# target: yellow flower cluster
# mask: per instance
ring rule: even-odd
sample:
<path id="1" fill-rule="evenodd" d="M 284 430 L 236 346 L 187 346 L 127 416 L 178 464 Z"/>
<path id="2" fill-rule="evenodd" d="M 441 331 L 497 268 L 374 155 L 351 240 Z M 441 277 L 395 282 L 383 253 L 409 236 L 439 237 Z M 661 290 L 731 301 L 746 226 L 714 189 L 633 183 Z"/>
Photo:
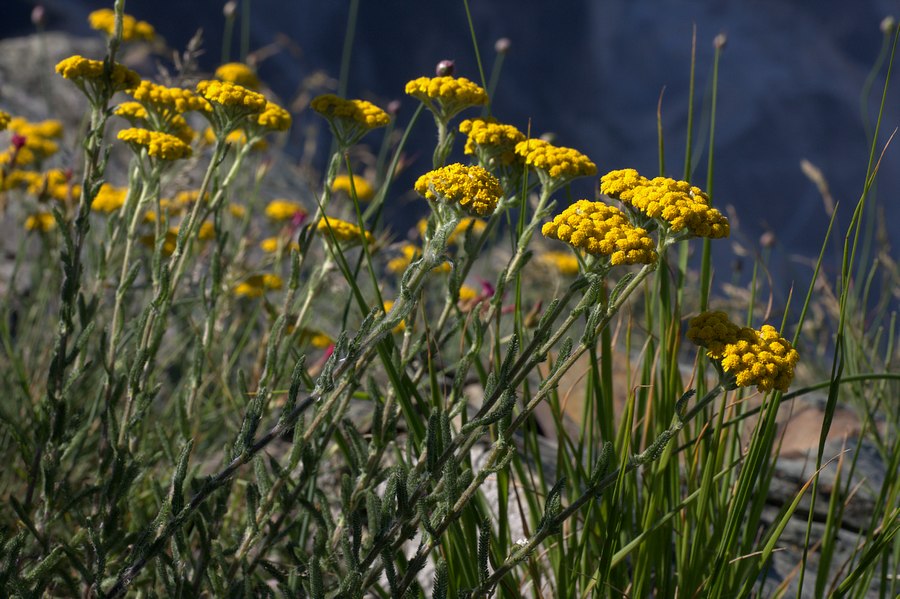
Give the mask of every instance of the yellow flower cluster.
<path id="1" fill-rule="evenodd" d="M 405 93 L 422 101 L 435 115 L 439 120 L 446 121 L 468 107 L 485 105 L 489 99 L 485 90 L 473 82 L 465 78 L 455 78 L 451 76 L 441 76 L 432 78 L 422 77 L 409 81 L 405 87 Z"/>
<path id="2" fill-rule="evenodd" d="M 79 55 L 74 55 L 59 62 L 55 68 L 56 72 L 65 78 L 77 82 L 100 82 L 104 72 L 104 62 L 85 58 Z M 134 88 L 140 83 L 140 77 L 136 72 L 120 64 L 116 63 L 112 68 L 110 74 L 110 81 L 114 90 L 122 90 Z"/>
<path id="3" fill-rule="evenodd" d="M 597 175 L 597 167 L 588 157 L 574 149 L 552 145 L 546 141 L 538 139 L 530 139 L 516 143 L 515 152 L 524 159 L 526 165 L 531 167 L 561 184 L 577 177 Z"/>
<path id="4" fill-rule="evenodd" d="M 7 125 L 10 131 L 17 133 L 26 137 L 32 136 L 36 137 L 57 139 L 61 137 L 63 133 L 63 126 L 62 122 L 56 119 L 50 119 L 39 122 L 31 122 L 24 118 L 20 117 L 8 118 Z"/>
<path id="5" fill-rule="evenodd" d="M 180 227 L 176 226 L 168 229 L 165 234 L 162 249 L 163 255 L 168 256 L 174 253 L 177 245 L 177 240 Z M 202 241 L 208 241 L 214 239 L 216 234 L 215 227 L 212 222 L 207 221 L 202 223 L 197 231 L 197 238 Z M 146 235 L 141 237 L 140 241 L 146 246 L 152 248 L 155 246 L 155 239 L 154 235 Z"/>
<path id="6" fill-rule="evenodd" d="M 741 328 L 730 321 L 727 315 L 720 311 L 707 311 L 693 318 L 690 322 L 687 336 L 694 344 L 707 348 L 707 355 L 715 360 L 723 357 L 726 345 L 735 341 L 739 336 Z"/>
<path id="7" fill-rule="evenodd" d="M 263 296 L 266 291 L 271 290 L 277 290 L 282 288 L 283 284 L 281 277 L 273 274 L 257 274 L 249 277 L 243 282 L 237 285 L 234 289 L 235 296 L 244 297 L 255 298 Z"/>
<path id="8" fill-rule="evenodd" d="M 258 90 L 260 82 L 256 74 L 247 64 L 236 62 L 231 62 L 220 65 L 215 71 L 214 77 L 220 80 L 236 84 L 252 90 Z"/>
<path id="9" fill-rule="evenodd" d="M 542 232 L 545 236 L 563 241 L 590 254 L 609 256 L 612 265 L 641 263 L 646 264 L 654 262 L 657 258 L 653 240 L 644 229 L 632 226 L 621 211 L 604 203 L 579 200 L 543 226 Z"/>
<path id="10" fill-rule="evenodd" d="M 405 271 L 410 264 L 421 255 L 421 249 L 413 244 L 407 243 L 402 245 L 400 249 L 401 255 L 389 260 L 387 264 L 387 270 L 394 274 L 399 274 Z M 449 262 L 444 262 L 431 270 L 434 272 L 449 272 L 453 268 Z"/>
<path id="11" fill-rule="evenodd" d="M 456 163 L 431 171 L 419 177 L 414 186 L 417 193 L 428 200 L 439 201 L 452 205 L 457 204 L 468 212 L 483 216 L 493 213 L 503 193 L 501 185 L 497 178 L 480 166 L 467 166 Z"/>
<path id="12" fill-rule="evenodd" d="M 148 113 L 145 107 L 140 102 L 134 101 L 120 103 L 114 110 L 114 114 L 128 120 L 133 123 L 147 119 Z"/>
<path id="13" fill-rule="evenodd" d="M 91 206 L 92 210 L 109 214 L 118 210 L 124 205 L 127 194 L 127 188 L 117 187 L 107 183 L 102 184 L 95 197 Z"/>
<path id="14" fill-rule="evenodd" d="M 183 211 L 183 207 L 177 204 L 173 200 L 166 198 L 162 198 L 159 202 L 159 209 L 161 215 L 170 217 L 177 216 Z M 156 222 L 156 209 L 145 211 L 144 217 L 144 221 L 151 223 Z"/>
<path id="15" fill-rule="evenodd" d="M 56 221 L 52 213 L 46 212 L 39 212 L 28 217 L 24 224 L 26 230 L 42 232 L 48 232 L 56 227 Z"/>
<path id="16" fill-rule="evenodd" d="M 760 330 L 738 326 L 730 322 L 723 312 L 705 312 L 691 320 L 687 334 L 688 338 L 696 344 L 707 348 L 707 355 L 720 362 L 723 370 L 733 376 L 737 386 L 745 387 L 756 386 L 761 393 L 775 389 L 786 393 L 794 375 L 794 368 L 799 360 L 799 352 L 770 325 L 763 325 Z"/>
<path id="17" fill-rule="evenodd" d="M 283 199 L 278 199 L 270 201 L 265 210 L 265 214 L 274 221 L 284 221 L 292 219 L 298 214 L 307 214 L 306 210 L 301 203 L 294 201 Z"/>
<path id="18" fill-rule="evenodd" d="M 229 108 L 243 109 L 253 113 L 261 113 L 266 109 L 268 101 L 263 95 L 240 85 L 225 81 L 211 80 L 205 80 L 197 83 L 196 89 L 201 96 L 210 102 Z"/>
<path id="19" fill-rule="evenodd" d="M 367 129 L 372 129 L 385 126 L 390 122 L 390 117 L 385 111 L 368 101 L 357 99 L 346 100 L 333 94 L 324 94 L 313 99 L 310 105 L 313 110 L 330 120 L 335 119 L 349 120 Z"/>
<path id="20" fill-rule="evenodd" d="M 37 173 L 26 173 L 23 178 L 27 180 L 27 192 L 41 198 L 48 198 L 63 202 L 73 199 L 79 198 L 81 193 L 81 186 L 72 184 L 70 174 L 68 175 L 60 169 L 52 169 L 43 174 Z"/>
<path id="21" fill-rule="evenodd" d="M 231 202 L 233 203 L 229 203 L 227 207 L 230 214 L 234 217 L 238 219 L 242 219 L 247 215 L 247 210 L 245 206 L 239 203 Z"/>
<path id="22" fill-rule="evenodd" d="M 285 131 L 291 126 L 292 118 L 288 111 L 276 104 L 267 100 L 265 107 L 257 119 L 257 123 L 262 127 L 275 131 Z"/>
<path id="23" fill-rule="evenodd" d="M 394 300 L 385 300 L 383 303 L 383 308 L 385 315 L 392 310 L 394 304 Z M 401 320 L 400 324 L 399 324 L 392 329 L 392 333 L 398 333 L 402 332 L 406 329 L 406 325 L 405 320 Z"/>
<path id="24" fill-rule="evenodd" d="M 200 197 L 200 189 L 195 189 L 193 190 L 183 190 L 176 193 L 174 197 L 174 203 L 183 207 L 189 206 L 197 202 Z M 209 202 L 209 193 L 207 192 L 203 197 L 204 202 Z"/>
<path id="25" fill-rule="evenodd" d="M 35 161 L 44 159 L 58 152 L 60 146 L 53 140 L 61 137 L 63 133 L 63 125 L 59 120 L 53 119 L 36 122 L 31 122 L 21 116 L 8 119 L 7 127 L 11 132 L 24 138 L 24 145 L 19 150 L 20 155 L 24 152 L 24 156 L 18 156 L 16 162 L 20 164 L 29 164 Z"/>
<path id="26" fill-rule="evenodd" d="M 22 147 L 18 149 L 12 148 L 0 153 L 0 165 L 10 164 L 11 167 L 20 166 L 28 166 L 35 162 L 36 158 L 33 152 L 26 147 Z"/>
<path id="27" fill-rule="evenodd" d="M 175 87 L 169 87 L 143 80 L 139 85 L 129 92 L 136 100 L 146 107 L 152 107 L 165 116 L 172 113 L 183 113 L 189 111 L 210 111 L 210 106 L 208 102 L 187 89 Z M 146 118 L 146 116 L 138 118 Z"/>
<path id="28" fill-rule="evenodd" d="M 624 169 L 611 172 L 601 177 L 600 192 L 619 200 L 624 204 L 631 206 L 649 217 L 660 220 L 673 232 L 685 230 L 692 236 L 703 237 L 714 239 L 727 237 L 731 231 L 727 218 L 716 209 L 710 206 L 709 198 L 703 191 L 687 182 L 661 177 L 649 180 L 639 175 L 635 169 Z"/>
<path id="29" fill-rule="evenodd" d="M 288 243 L 284 240 L 278 237 L 269 237 L 261 241 L 259 245 L 260 249 L 267 253 L 276 253 L 281 245 L 284 248 L 293 250 L 294 249 L 299 250 L 299 244 L 296 242 L 292 242 Z"/>
<path id="30" fill-rule="evenodd" d="M 197 238 L 202 241 L 208 241 L 214 239 L 216 235 L 215 227 L 213 223 L 208 221 L 204 221 L 200 226 L 197 232 Z"/>
<path id="31" fill-rule="evenodd" d="M 361 176 L 353 175 L 352 180 L 353 184 L 358 200 L 363 201 L 367 201 L 374 197 L 375 190 L 368 181 Z M 351 176 L 342 174 L 336 176 L 332 185 L 332 192 L 344 191 L 349 197 L 351 194 Z"/>
<path id="32" fill-rule="evenodd" d="M 299 330 L 298 343 L 309 343 L 313 347 L 319 349 L 323 349 L 327 348 L 335 342 L 328 334 L 318 330 L 304 327 Z M 292 334 L 295 330 L 294 325 L 290 324 L 287 327 L 288 334 Z"/>
<path id="33" fill-rule="evenodd" d="M 475 118 L 463 120 L 459 127 L 460 132 L 467 135 L 464 153 L 468 155 L 477 155 L 482 154 L 485 161 L 495 159 L 503 165 L 510 165 L 520 157 L 515 151 L 516 145 L 526 139 L 525 135 L 512 125 L 500 124 L 494 119 Z"/>
<path id="34" fill-rule="evenodd" d="M 124 14 L 122 24 L 122 41 L 141 40 L 152 41 L 155 35 L 154 27 L 150 24 L 144 21 L 139 21 L 129 14 Z M 115 18 L 115 14 L 113 10 L 109 9 L 99 9 L 89 14 L 88 19 L 91 28 L 105 33 L 110 37 L 114 36 Z"/>
<path id="35" fill-rule="evenodd" d="M 169 134 L 140 128 L 129 128 L 119 132 L 117 138 L 131 145 L 136 149 L 146 148 L 148 153 L 152 157 L 170 161 L 191 156 L 192 148 L 179 138 Z"/>
<path id="36" fill-rule="evenodd" d="M 573 276 L 579 274 L 579 264 L 577 259 L 572 253 L 568 252 L 551 251 L 545 252 L 539 255 L 540 262 L 556 270 L 561 274 L 565 276 Z"/>
<path id="37" fill-rule="evenodd" d="M 317 224 L 317 231 L 321 234 L 329 236 L 329 227 L 336 240 L 345 242 L 350 241 L 361 241 L 363 234 L 358 226 L 350 222 L 335 218 L 328 217 L 326 222 L 326 217 L 322 217 Z M 367 242 L 373 242 L 373 236 L 367 231 L 363 233 Z"/>
<path id="38" fill-rule="evenodd" d="M 5 130 L 8 126 L 11 119 L 11 115 L 1 110 L 0 111 L 0 131 Z"/>
<path id="39" fill-rule="evenodd" d="M 478 291 L 472 287 L 468 285 L 461 285 L 459 292 L 459 301 L 465 303 L 471 302 L 479 297 Z"/>

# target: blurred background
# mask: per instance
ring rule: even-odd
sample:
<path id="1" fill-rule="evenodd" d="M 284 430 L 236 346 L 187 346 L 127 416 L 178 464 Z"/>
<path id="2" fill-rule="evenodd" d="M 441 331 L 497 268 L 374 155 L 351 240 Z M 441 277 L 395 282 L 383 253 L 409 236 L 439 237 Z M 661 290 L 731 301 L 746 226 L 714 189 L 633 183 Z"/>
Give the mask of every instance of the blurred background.
<path id="1" fill-rule="evenodd" d="M 600 172 L 631 166 L 652 177 L 659 172 L 656 114 L 660 96 L 667 175 L 679 178 L 683 175 L 692 35 L 696 25 L 695 165 L 691 180 L 705 188 L 714 37 L 723 33 L 727 39 L 720 65 L 713 202 L 737 223 L 733 242 L 741 245 L 717 269 L 738 269 L 744 252 L 749 265 L 755 252 L 767 252 L 785 294 L 792 280 L 805 289 L 828 223 L 831 200 L 839 203 L 837 222 L 845 228 L 863 188 L 870 136 L 881 95 L 886 65 L 872 73 L 888 40 L 881 28 L 884 18 L 900 14 L 898 1 L 874 0 L 778 0 L 689 2 L 684 0 L 559 0 L 555 3 L 517 0 L 471 1 L 471 12 L 486 73 L 496 60 L 495 41 L 510 40 L 493 105 L 493 115 L 535 135 L 554 133 L 556 143 L 583 151 L 597 163 Z M 463 3 L 456 0 L 438 2 L 360 1 L 349 76 L 348 96 L 371 99 L 383 105 L 400 100 L 399 123 L 406 123 L 416 103 L 402 94 L 406 80 L 433 73 L 438 60 L 455 59 L 457 75 L 480 81 Z M 260 77 L 282 98 L 290 102 L 307 78 L 321 70 L 337 78 L 351 1 L 291 0 L 238 0 L 231 59 L 237 58 L 245 34 L 251 51 L 258 51 Z M 224 25 L 222 0 L 128 0 L 125 11 L 153 24 L 171 48 L 180 49 L 202 27 L 205 53 L 200 58 L 200 67 L 211 70 L 221 62 Z M 892 232 L 900 223 L 900 148 L 887 149 L 870 210 L 871 224 Z M 45 0 L 45 29 L 95 37 L 85 21 L 90 10 L 112 6 L 111 0 Z M 25 36 L 36 31 L 31 19 L 34 1 L 4 0 L 0 37 Z M 900 121 L 900 92 L 895 81 L 888 93 L 878 152 Z M 315 115 L 298 114 L 287 151 L 299 155 L 304 127 Z M 433 126 L 425 119 L 418 123 L 412 148 L 429 147 Z M 829 199 L 801 167 L 802 160 L 819 169 L 827 182 Z M 412 172 L 430 168 L 430 151 L 419 155 Z M 572 190 L 580 197 L 594 197 L 589 182 Z M 242 18 L 248 11 L 250 26 L 243 34 Z"/>

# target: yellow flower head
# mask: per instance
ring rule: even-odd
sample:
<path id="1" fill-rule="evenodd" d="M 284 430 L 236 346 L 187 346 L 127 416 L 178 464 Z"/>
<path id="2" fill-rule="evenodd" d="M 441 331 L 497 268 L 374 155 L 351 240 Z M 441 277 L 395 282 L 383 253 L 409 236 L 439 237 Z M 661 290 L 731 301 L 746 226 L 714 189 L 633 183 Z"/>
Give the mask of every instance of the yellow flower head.
<path id="1" fill-rule="evenodd" d="M 524 159 L 526 165 L 532 167 L 538 174 L 543 184 L 551 184 L 554 188 L 563 185 L 575 178 L 596 175 L 597 167 L 588 157 L 574 149 L 552 145 L 546 141 L 538 139 L 528 139 L 515 145 L 515 152 Z"/>
<path id="2" fill-rule="evenodd" d="M 467 212 L 483 216 L 493 213 L 503 193 L 499 180 L 481 166 L 467 166 L 460 164 L 452 164 L 429 172 L 419 177 L 414 186 L 417 193 L 428 200 L 439 201 L 449 205 L 458 205 Z"/>
<path id="3" fill-rule="evenodd" d="M 570 252 L 551 251 L 545 252 L 539 255 L 539 260 L 544 264 L 565 276 L 576 276 L 579 272 L 579 263 L 576 257 Z"/>
<path id="4" fill-rule="evenodd" d="M 296 242 L 292 242 L 288 243 L 285 239 L 277 237 L 271 237 L 264 239 L 260 242 L 259 247 L 266 253 L 276 253 L 280 247 L 293 250 L 299 250 L 299 244 Z"/>
<path id="5" fill-rule="evenodd" d="M 185 190 L 177 192 L 174 197 L 174 204 L 184 207 L 189 206 L 197 202 L 200 197 L 200 189 L 195 189 L 193 190 Z M 203 197 L 204 202 L 209 202 L 209 193 L 207 192 Z"/>
<path id="6" fill-rule="evenodd" d="M 61 122 L 55 119 L 38 122 L 31 122 L 21 117 L 15 117 L 8 120 L 8 130 L 24 139 L 24 145 L 19 148 L 20 153 L 27 150 L 24 156 L 17 157 L 17 164 L 23 164 L 44 159 L 53 155 L 59 151 L 59 145 L 53 140 L 62 137 L 63 127 Z"/>
<path id="7" fill-rule="evenodd" d="M 127 188 L 116 187 L 108 183 L 101 184 L 101 186 L 91 205 L 92 210 L 109 214 L 116 211 L 124 205 L 127 194 Z"/>
<path id="8" fill-rule="evenodd" d="M 14 169 L 4 174 L 4 170 L 0 168 L 0 191 L 18 188 L 29 188 L 37 182 L 41 181 L 41 174 L 36 172 Z M 0 154 L 0 164 L 4 164 L 2 154 Z"/>
<path id="9" fill-rule="evenodd" d="M 277 290 L 282 288 L 283 284 L 281 277 L 273 274 L 257 274 L 249 277 L 243 282 L 237 285 L 234 289 L 234 294 L 239 297 L 244 297 L 255 298 L 263 296 L 266 291 L 271 290 Z"/>
<path id="10" fill-rule="evenodd" d="M 361 176 L 353 175 L 353 184 L 358 200 L 363 201 L 367 201 L 374 197 L 374 188 L 370 185 L 368 181 Z M 349 197 L 351 194 L 351 177 L 347 175 L 342 174 L 336 176 L 332 185 L 332 192 L 344 191 Z"/>
<path id="11" fill-rule="evenodd" d="M 386 126 L 391 119 L 385 111 L 368 101 L 357 99 L 344 99 L 332 94 L 324 94 L 313 99 L 310 106 L 318 113 L 328 119 L 349 119 L 368 129 L 372 129 Z"/>
<path id="12" fill-rule="evenodd" d="M 516 145 L 526 139 L 525 135 L 513 126 L 497 123 L 495 119 L 474 118 L 462 121 L 458 130 L 468 136 L 463 153 L 470 155 L 477 155 L 482 163 L 487 164 L 497 162 L 505 167 L 517 161 L 521 161 L 521 157 L 515 151 Z"/>
<path id="13" fill-rule="evenodd" d="M 56 221 L 52 213 L 46 212 L 39 212 L 30 216 L 26 220 L 24 225 L 26 230 L 30 231 L 47 232 L 53 230 L 56 226 Z"/>
<path id="14" fill-rule="evenodd" d="M 77 83 L 91 98 L 97 95 L 97 87 L 105 84 L 103 61 L 88 59 L 78 55 L 74 55 L 59 62 L 54 69 L 63 77 Z M 112 68 L 108 78 L 114 92 L 134 88 L 140 83 L 140 77 L 136 72 L 120 64 L 116 63 Z"/>
<path id="15" fill-rule="evenodd" d="M 701 190 L 687 182 L 661 177 L 648 180 L 640 176 L 632 168 L 619 171 L 614 171 L 601 178 L 601 192 L 618 199 L 624 204 L 658 221 L 666 228 L 676 233 L 685 230 L 687 235 L 714 239 L 727 237 L 731 231 L 728 219 L 716 209 L 711 207 L 708 196 Z"/>
<path id="16" fill-rule="evenodd" d="M 260 114 L 266 109 L 267 101 L 264 96 L 243 86 L 225 81 L 211 80 L 199 81 L 196 87 L 198 94 L 208 101 L 214 104 L 228 108 L 244 110 L 253 114 Z"/>
<path id="17" fill-rule="evenodd" d="M 308 343 L 317 349 L 325 349 L 334 344 L 334 340 L 327 334 L 321 331 L 314 329 L 303 327 L 299 331 L 297 341 L 302 344 Z M 294 325 L 290 324 L 287 327 L 288 334 L 294 333 Z"/>
<path id="18" fill-rule="evenodd" d="M 165 233 L 163 237 L 163 242 L 161 251 L 164 256 L 171 256 L 175 251 L 177 243 L 178 227 L 170 227 Z M 156 242 L 155 235 L 151 234 L 149 235 L 140 236 L 140 242 L 145 246 L 154 250 Z"/>
<path id="19" fill-rule="evenodd" d="M 542 232 L 545 236 L 563 241 L 590 254 L 609 256 L 611 265 L 642 263 L 647 264 L 654 262 L 657 258 L 654 241 L 645 230 L 631 225 L 621 211 L 604 203 L 579 200 L 543 226 Z"/>
<path id="20" fill-rule="evenodd" d="M 167 198 L 162 198 L 159 202 L 159 207 L 161 215 L 171 217 L 181 214 L 183 207 L 172 200 Z M 156 209 L 146 211 L 144 215 L 144 221 L 152 223 L 156 221 Z"/>
<path id="21" fill-rule="evenodd" d="M 35 137 L 57 139 L 62 137 L 63 133 L 63 126 L 62 122 L 56 119 L 50 119 L 38 122 L 31 122 L 24 118 L 20 117 L 16 117 L 8 120 L 8 127 L 10 131 L 14 132 L 26 137 Z"/>
<path id="22" fill-rule="evenodd" d="M 60 169 L 51 169 L 45 173 L 29 180 L 27 192 L 41 198 L 48 198 L 63 202 L 73 199 L 79 198 L 81 193 L 81 187 L 71 183 L 71 175 L 66 173 Z"/>
<path id="23" fill-rule="evenodd" d="M 708 356 L 714 359 L 721 359 L 724 354 L 725 347 L 729 344 L 736 342 L 742 329 L 730 321 L 726 313 L 719 311 L 708 311 L 702 313 L 690 321 L 689 327 L 686 336 L 695 344 L 706 348 Z"/>
<path id="24" fill-rule="evenodd" d="M 167 116 L 174 113 L 180 114 L 189 111 L 210 111 L 210 105 L 206 100 L 196 95 L 191 90 L 175 87 L 168 87 L 144 80 L 139 85 L 129 92 L 133 97 L 145 107 L 155 109 L 159 114 Z"/>
<path id="25" fill-rule="evenodd" d="M 292 122 L 292 118 L 288 111 L 276 104 L 267 100 L 266 105 L 264 109 L 257 119 L 257 124 L 262 127 L 274 131 L 285 131 L 290 128 Z"/>
<path id="26" fill-rule="evenodd" d="M 144 21 L 139 21 L 130 15 L 124 13 L 122 24 L 122 41 L 142 40 L 147 41 L 152 41 L 155 35 L 154 27 L 150 24 Z M 108 9 L 99 9 L 89 14 L 88 19 L 91 28 L 105 33 L 110 37 L 114 36 L 115 16 L 114 10 Z"/>
<path id="27" fill-rule="evenodd" d="M 472 235 L 481 235 L 487 227 L 486 222 L 480 219 L 469 217 L 463 217 L 460 221 L 452 233 L 448 237 L 448 243 L 458 243 L 461 237 L 468 232 Z"/>
<path id="28" fill-rule="evenodd" d="M 214 223 L 208 221 L 204 221 L 200 226 L 197 232 L 197 238 L 202 241 L 207 241 L 211 240 L 215 238 L 216 234 Z"/>
<path id="29" fill-rule="evenodd" d="M 600 184 L 600 192 L 612 198 L 617 199 L 625 203 L 629 202 L 635 188 L 646 185 L 649 180 L 640 175 L 636 169 L 621 169 L 611 171 L 601 177 Z"/>
<path id="30" fill-rule="evenodd" d="M 114 115 L 124 118 L 133 124 L 146 120 L 148 116 L 148 113 L 145 107 L 140 102 L 134 101 L 120 103 L 114 110 Z"/>
<path id="31" fill-rule="evenodd" d="M 220 65 L 216 70 L 214 76 L 217 79 L 239 85 L 252 90 L 258 90 L 260 82 L 255 72 L 248 65 L 237 62 L 231 62 Z"/>
<path id="32" fill-rule="evenodd" d="M 422 101 L 428 109 L 432 111 L 437 119 L 446 123 L 451 118 L 468 107 L 485 105 L 489 99 L 485 90 L 473 82 L 465 78 L 455 78 L 451 76 L 440 76 L 435 78 L 422 77 L 409 81 L 405 87 L 405 93 Z"/>
<path id="33" fill-rule="evenodd" d="M 239 219 L 243 219 L 247 214 L 247 210 L 245 206 L 239 203 L 232 202 L 228 204 L 228 210 L 230 214 L 234 217 Z"/>
<path id="34" fill-rule="evenodd" d="M 146 147 L 149 156 L 169 161 L 190 157 L 192 152 L 191 147 L 174 135 L 138 128 L 129 128 L 119 132 L 117 138 L 131 145 L 137 152 Z"/>
<path id="35" fill-rule="evenodd" d="M 367 242 L 372 242 L 373 238 L 370 232 L 362 232 L 358 226 L 350 222 L 334 218 L 327 217 L 327 223 L 324 216 L 319 221 L 317 225 L 317 231 L 326 237 L 330 237 L 329 228 L 337 241 L 346 242 L 356 242 L 362 240 L 363 234 Z"/>
<path id="36" fill-rule="evenodd" d="M 474 288 L 468 285 L 461 285 L 459 292 L 459 301 L 465 303 L 471 302 L 479 297 L 479 292 Z"/>
<path id="37" fill-rule="evenodd" d="M 23 146 L 17 150 L 12 148 L 1 153 L 0 154 L 0 165 L 10 164 L 12 166 L 28 166 L 35 162 L 36 158 L 35 154 L 28 148 Z"/>
<path id="38" fill-rule="evenodd" d="M 390 121 L 390 117 L 385 111 L 368 101 L 357 99 L 344 99 L 332 94 L 325 94 L 315 97 L 310 104 L 311 108 L 325 118 L 338 144 L 344 147 L 349 147 L 355 143 L 370 130 L 386 126 Z"/>
<path id="39" fill-rule="evenodd" d="M 11 117 L 9 114 L 4 111 L 0 110 L 0 132 L 6 129 L 10 123 Z"/>
<path id="40" fill-rule="evenodd" d="M 402 274 L 410 264 L 421 255 L 421 249 L 413 244 L 407 243 L 400 247 L 401 255 L 391 259 L 387 264 L 387 270 L 394 274 Z M 444 262 L 432 269 L 433 272 L 450 272 L 453 266 L 448 262 Z"/>
<path id="41" fill-rule="evenodd" d="M 301 203 L 284 199 L 278 199 L 270 201 L 265 210 L 265 214 L 274 221 L 285 221 L 293 219 L 298 214 L 307 214 L 306 210 Z"/>
<path id="42" fill-rule="evenodd" d="M 719 361 L 723 370 L 734 377 L 734 385 L 742 387 L 756 386 L 761 393 L 775 389 L 786 393 L 794 375 L 794 368 L 799 360 L 799 355 L 790 342 L 783 338 L 773 326 L 765 325 L 758 331 L 748 327 L 739 327 L 731 323 L 722 312 L 705 312 L 691 320 L 687 335 L 694 343 L 708 349 L 707 354 L 710 358 Z"/>
<path id="43" fill-rule="evenodd" d="M 394 304 L 394 300 L 385 300 L 383 303 L 383 310 L 385 315 L 390 312 Z M 405 320 L 401 320 L 399 324 L 392 329 L 392 333 L 398 333 L 403 332 L 406 328 Z"/>

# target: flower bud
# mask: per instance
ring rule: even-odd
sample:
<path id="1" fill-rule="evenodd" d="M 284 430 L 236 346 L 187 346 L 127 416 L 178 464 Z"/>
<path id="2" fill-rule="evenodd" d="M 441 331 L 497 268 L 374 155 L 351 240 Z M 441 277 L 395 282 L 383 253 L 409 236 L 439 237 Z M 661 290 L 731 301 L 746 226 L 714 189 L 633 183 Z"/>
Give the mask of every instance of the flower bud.
<path id="1" fill-rule="evenodd" d="M 15 132 L 11 137 L 11 143 L 15 149 L 15 150 L 19 150 L 26 145 L 27 140 L 26 137 Z"/>
<path id="2" fill-rule="evenodd" d="M 223 14 L 226 19 L 234 19 L 237 9 L 237 2 L 234 0 L 230 0 L 224 4 L 223 9 Z"/>
<path id="3" fill-rule="evenodd" d="M 435 71 L 437 76 L 453 76 L 455 69 L 455 62 L 452 60 L 445 60 L 440 61 L 437 65 Z"/>
<path id="4" fill-rule="evenodd" d="M 507 53 L 511 45 L 511 39 L 504 37 L 496 40 L 494 48 L 498 54 L 503 54 Z"/>
<path id="5" fill-rule="evenodd" d="M 777 240 L 775 234 L 771 231 L 767 231 L 761 235 L 759 243 L 764 248 L 769 249 L 775 246 Z"/>
<path id="6" fill-rule="evenodd" d="M 401 106 L 401 100 L 396 99 L 389 102 L 386 107 L 386 112 L 392 117 L 396 117 L 400 110 Z"/>
<path id="7" fill-rule="evenodd" d="M 727 37 L 725 33 L 720 33 L 714 38 L 713 45 L 715 50 L 721 50 L 726 45 L 727 41 Z"/>
<path id="8" fill-rule="evenodd" d="M 43 28 L 46 24 L 47 19 L 46 10 L 43 5 L 37 3 L 34 7 L 31 13 L 31 20 L 32 24 L 39 28 Z"/>
<path id="9" fill-rule="evenodd" d="M 886 16 L 882 21 L 880 25 L 881 31 L 886 34 L 891 33 L 895 29 L 896 25 L 896 21 L 893 16 Z"/>

